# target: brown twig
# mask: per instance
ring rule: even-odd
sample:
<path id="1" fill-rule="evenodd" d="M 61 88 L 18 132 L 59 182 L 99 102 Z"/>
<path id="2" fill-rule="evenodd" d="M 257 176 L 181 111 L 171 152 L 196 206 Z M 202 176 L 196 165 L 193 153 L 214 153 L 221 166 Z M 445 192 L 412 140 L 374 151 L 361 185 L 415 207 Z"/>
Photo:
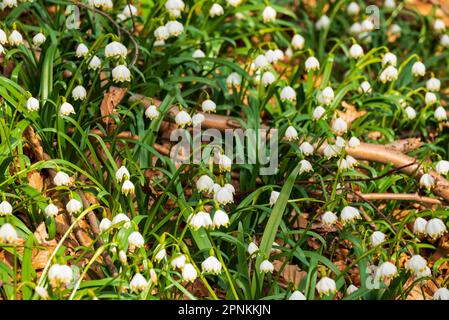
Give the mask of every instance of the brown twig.
<path id="1" fill-rule="evenodd" d="M 415 194 L 405 194 L 383 193 L 357 193 L 365 199 L 372 201 L 382 200 L 393 201 L 411 201 L 435 205 L 441 205 L 445 204 L 440 200 L 435 198 L 426 197 Z M 357 197 L 348 195 L 348 200 L 351 200 Z"/>

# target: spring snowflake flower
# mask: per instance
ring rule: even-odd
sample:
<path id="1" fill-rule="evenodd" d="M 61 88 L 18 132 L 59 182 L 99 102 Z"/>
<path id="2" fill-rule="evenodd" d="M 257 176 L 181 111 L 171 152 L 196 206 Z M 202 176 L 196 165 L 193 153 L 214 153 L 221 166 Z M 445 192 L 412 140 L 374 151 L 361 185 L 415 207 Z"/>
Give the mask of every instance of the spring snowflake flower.
<path id="1" fill-rule="evenodd" d="M 313 56 L 312 56 L 308 58 L 307 59 L 305 62 L 305 68 L 307 72 L 312 71 L 316 71 L 320 69 L 320 64 L 318 60 Z"/>
<path id="2" fill-rule="evenodd" d="M 422 62 L 418 61 L 414 63 L 412 67 L 412 73 L 415 77 L 424 76 L 426 72 L 426 68 L 424 64 Z"/>
<path id="3" fill-rule="evenodd" d="M 348 146 L 351 148 L 355 148 L 359 146 L 360 146 L 360 140 L 356 137 L 351 137 L 348 142 Z"/>
<path id="4" fill-rule="evenodd" d="M 192 125 L 195 127 L 199 125 L 203 122 L 205 121 L 205 117 L 204 115 L 200 113 L 197 113 L 192 116 Z"/>
<path id="5" fill-rule="evenodd" d="M 190 125 L 192 121 L 191 117 L 186 111 L 182 110 L 178 112 L 175 117 L 175 122 L 182 128 L 187 125 Z"/>
<path id="6" fill-rule="evenodd" d="M 437 173 L 443 175 L 447 175 L 447 174 L 449 171 L 449 161 L 443 160 L 442 160 L 437 163 L 435 168 L 436 168 Z"/>
<path id="7" fill-rule="evenodd" d="M 17 7 L 17 0 L 3 0 L 3 8 L 8 7 L 10 8 Z"/>
<path id="8" fill-rule="evenodd" d="M 409 106 L 405 109 L 405 111 L 406 115 L 409 120 L 412 120 L 416 118 L 416 113 L 415 109 Z"/>
<path id="9" fill-rule="evenodd" d="M 420 217 L 418 217 L 415 221 L 413 226 L 413 230 L 414 234 L 418 235 L 422 235 L 426 234 L 426 229 L 427 221 L 424 219 Z"/>
<path id="10" fill-rule="evenodd" d="M 40 105 L 39 104 L 39 100 L 33 97 L 31 97 L 27 100 L 26 105 L 27 109 L 30 113 L 31 112 L 39 110 Z"/>
<path id="11" fill-rule="evenodd" d="M 254 61 L 254 68 L 257 70 L 262 70 L 268 68 L 268 67 L 270 64 L 270 62 L 268 60 L 265 55 L 261 54 L 259 55 L 258 55 Z"/>
<path id="12" fill-rule="evenodd" d="M 366 19 L 362 21 L 361 26 L 361 31 L 366 33 L 371 32 L 373 31 L 375 27 L 373 23 L 370 19 Z"/>
<path id="13" fill-rule="evenodd" d="M 264 72 L 261 79 L 261 82 L 264 87 L 266 87 L 270 85 L 277 80 L 276 79 L 275 75 L 272 72 L 268 71 L 266 72 Z"/>
<path id="14" fill-rule="evenodd" d="M 433 300 L 449 300 L 449 290 L 445 288 L 438 288 L 440 289 L 436 290 L 433 296 Z"/>
<path id="15" fill-rule="evenodd" d="M 242 80 L 241 76 L 237 73 L 235 72 L 233 72 L 227 77 L 226 82 L 229 86 L 233 86 L 232 85 L 236 86 L 240 85 Z"/>
<path id="16" fill-rule="evenodd" d="M 172 267 L 176 269 L 176 268 L 180 269 L 184 268 L 184 267 L 186 263 L 186 256 L 184 255 L 178 255 L 172 259 L 170 263 Z"/>
<path id="17" fill-rule="evenodd" d="M 167 253 L 166 255 L 166 250 L 165 248 L 161 248 L 163 249 L 159 250 L 155 256 L 155 260 L 158 262 L 159 262 L 166 257 Z"/>
<path id="18" fill-rule="evenodd" d="M 318 30 L 324 30 L 328 29 L 331 23 L 330 19 L 326 15 L 322 15 L 315 24 L 315 26 L 317 29 Z"/>
<path id="19" fill-rule="evenodd" d="M 295 140 L 298 139 L 298 133 L 296 129 L 292 126 L 289 126 L 286 130 L 285 134 L 285 138 L 289 141 Z"/>
<path id="20" fill-rule="evenodd" d="M 129 228 L 131 224 L 129 219 L 128 216 L 123 213 L 119 213 L 114 217 L 112 221 L 112 225 L 117 225 L 124 222 L 123 226 L 125 227 L 123 228 Z"/>
<path id="21" fill-rule="evenodd" d="M 189 224 L 193 230 L 197 230 L 203 227 L 204 228 L 208 228 L 212 226 L 213 224 L 211 217 L 209 213 L 203 211 L 199 211 L 199 212 L 195 214 L 189 218 Z"/>
<path id="22" fill-rule="evenodd" d="M 350 287 L 349 285 L 346 291 L 346 295 L 348 295 L 348 296 L 352 294 L 358 290 L 358 289 L 355 285 L 351 284 Z"/>
<path id="23" fill-rule="evenodd" d="M 374 246 L 378 246 L 385 242 L 386 235 L 383 233 L 379 231 L 375 231 L 370 237 L 371 244 Z"/>
<path id="24" fill-rule="evenodd" d="M 367 93 L 371 93 L 372 91 L 372 89 L 370 83 L 368 81 L 364 81 L 360 84 L 359 88 L 359 92 L 362 94 Z"/>
<path id="25" fill-rule="evenodd" d="M 336 292 L 336 284 L 334 280 L 330 278 L 325 276 L 320 279 L 316 285 L 316 288 L 320 296 L 324 295 L 328 296 L 331 294 Z"/>
<path id="26" fill-rule="evenodd" d="M 135 191 L 135 187 L 133 183 L 129 180 L 125 180 L 123 183 L 121 190 L 121 191 L 125 196 L 129 194 L 133 195 Z"/>
<path id="27" fill-rule="evenodd" d="M 142 235 L 137 231 L 133 231 L 128 237 L 128 241 L 129 245 L 138 248 L 142 248 L 144 245 L 144 239 Z"/>
<path id="28" fill-rule="evenodd" d="M 388 262 L 385 262 L 379 266 L 376 273 L 377 277 L 381 280 L 386 280 L 391 279 L 397 276 L 398 274 L 398 272 L 396 266 L 390 262 L 386 261 Z"/>
<path id="29" fill-rule="evenodd" d="M 392 35 L 400 35 L 402 31 L 401 27 L 397 24 L 392 24 L 389 30 Z"/>
<path id="30" fill-rule="evenodd" d="M 361 217 L 358 209 L 355 208 L 351 206 L 346 206 L 342 209 L 340 218 L 342 223 L 345 224 L 349 222 L 353 223 L 356 219 L 360 219 Z"/>
<path id="31" fill-rule="evenodd" d="M 445 47 L 445 48 L 449 47 L 449 35 L 445 34 L 441 36 L 440 41 L 441 46 Z"/>
<path id="32" fill-rule="evenodd" d="M 15 229 L 11 224 L 7 223 L 4 223 L 0 228 L 0 243 L 13 244 L 15 244 L 19 239 L 19 238 Z"/>
<path id="33" fill-rule="evenodd" d="M 129 69 L 124 65 L 117 65 L 112 71 L 113 82 L 123 82 L 127 81 L 127 82 L 131 81 L 131 73 Z"/>
<path id="34" fill-rule="evenodd" d="M 131 291 L 136 292 L 140 292 L 145 290 L 148 286 L 149 285 L 147 281 L 140 273 L 136 273 L 132 279 L 130 283 L 130 287 Z"/>
<path id="35" fill-rule="evenodd" d="M 295 290 L 290 296 L 288 300 L 307 300 L 303 293 L 299 292 L 301 291 Z"/>
<path id="36" fill-rule="evenodd" d="M 213 227 L 218 228 L 222 226 L 227 227 L 229 224 L 229 217 L 227 213 L 222 210 L 218 210 L 216 211 L 215 211 L 213 219 Z"/>
<path id="37" fill-rule="evenodd" d="M 336 214 L 330 211 L 326 211 L 321 217 L 321 220 L 322 224 L 329 227 L 333 225 L 337 222 L 338 218 L 337 218 Z"/>
<path id="38" fill-rule="evenodd" d="M 184 28 L 183 24 L 177 21 L 169 21 L 165 25 L 171 37 L 177 37 L 183 33 L 184 32 Z"/>
<path id="39" fill-rule="evenodd" d="M 138 9 L 134 6 L 130 4 L 127 4 L 124 8 L 122 12 L 122 13 L 125 17 L 130 18 L 132 16 L 138 15 L 137 14 Z"/>
<path id="40" fill-rule="evenodd" d="M 296 50 L 301 50 L 304 48 L 305 40 L 301 35 L 297 34 L 295 34 L 292 39 L 291 42 L 292 48 Z"/>
<path id="41" fill-rule="evenodd" d="M 75 55 L 77 58 L 82 58 L 86 57 L 89 52 L 89 50 L 85 44 L 81 43 L 77 46 L 76 50 Z"/>
<path id="42" fill-rule="evenodd" d="M 353 16 L 354 16 L 358 15 L 360 11 L 360 7 L 357 2 L 351 2 L 347 7 L 347 11 L 348 15 Z"/>
<path id="43" fill-rule="evenodd" d="M 446 226 L 443 221 L 437 218 L 432 218 L 434 219 L 429 220 L 426 225 L 426 232 L 428 236 L 434 240 L 438 238 L 444 234 L 447 230 Z"/>
<path id="44" fill-rule="evenodd" d="M 44 34 L 42 33 L 37 33 L 33 38 L 32 40 L 34 45 L 37 47 L 41 46 L 46 40 L 46 38 Z"/>
<path id="45" fill-rule="evenodd" d="M 312 118 L 315 120 L 317 120 L 321 119 L 324 115 L 326 111 L 325 110 L 322 106 L 317 106 L 314 110 L 312 114 Z"/>
<path id="46" fill-rule="evenodd" d="M 280 97 L 282 101 L 296 101 L 296 93 L 294 89 L 292 87 L 288 86 L 283 88 L 280 94 Z"/>
<path id="47" fill-rule="evenodd" d="M 349 31 L 350 33 L 350 34 L 354 35 L 358 35 L 358 34 L 362 33 L 363 29 L 362 31 L 362 25 L 360 23 L 356 22 L 357 23 L 352 24 Z"/>
<path id="48" fill-rule="evenodd" d="M 157 119 L 160 115 L 159 111 L 158 111 L 156 106 L 154 105 L 150 105 L 145 111 L 145 115 L 148 119 L 152 120 Z"/>
<path id="49" fill-rule="evenodd" d="M 406 264 L 406 269 L 411 271 L 413 273 L 421 273 L 425 271 L 427 266 L 427 262 L 426 261 L 422 256 L 418 255 L 415 255 L 411 257 Z"/>
<path id="50" fill-rule="evenodd" d="M 61 171 L 57 172 L 53 180 L 53 183 L 57 186 L 66 186 L 70 184 L 70 179 L 69 175 Z"/>
<path id="51" fill-rule="evenodd" d="M 324 147 L 323 152 L 323 154 L 326 158 L 331 159 L 329 158 L 335 157 L 341 152 L 341 148 L 340 148 L 337 146 L 332 144 L 328 144 Z"/>
<path id="52" fill-rule="evenodd" d="M 97 56 L 93 56 L 90 61 L 88 67 L 88 68 L 92 70 L 96 70 L 100 68 L 101 66 L 101 61 Z"/>
<path id="53" fill-rule="evenodd" d="M 48 276 L 50 284 L 54 288 L 65 286 L 65 287 L 69 286 L 73 279 L 73 272 L 71 268 L 69 266 L 65 265 L 53 264 L 50 268 L 48 272 Z"/>
<path id="54" fill-rule="evenodd" d="M 82 85 L 79 85 L 75 87 L 72 92 L 72 97 L 75 101 L 79 100 L 81 101 L 85 100 L 85 99 L 87 95 L 87 91 L 86 90 Z"/>
<path id="55" fill-rule="evenodd" d="M 222 172 L 230 172 L 231 170 L 232 161 L 229 157 L 224 154 L 219 154 L 218 157 L 218 161 L 219 171 Z"/>
<path id="56" fill-rule="evenodd" d="M 8 43 L 6 42 L 8 42 L 6 32 L 5 34 L 4 30 L 0 29 L 0 44 L 4 45 Z"/>
<path id="57" fill-rule="evenodd" d="M 234 7 L 235 7 L 239 6 L 242 2 L 244 0 L 226 0 L 228 4 Z"/>
<path id="58" fill-rule="evenodd" d="M 83 206 L 81 202 L 75 199 L 71 199 L 66 205 L 66 209 L 68 213 L 73 214 L 74 214 L 78 213 L 83 210 Z"/>
<path id="59" fill-rule="evenodd" d="M 352 45 L 349 51 L 350 56 L 355 59 L 359 59 L 363 57 L 364 56 L 364 52 L 362 47 L 360 45 L 356 44 Z"/>
<path id="60" fill-rule="evenodd" d="M 126 47 L 122 44 L 120 42 L 114 41 L 105 46 L 105 54 L 106 58 L 121 58 L 125 59 L 127 55 L 128 51 Z"/>
<path id="61" fill-rule="evenodd" d="M 433 28 L 437 33 L 444 32 L 446 28 L 445 22 L 444 21 L 440 19 L 437 19 L 434 21 Z"/>
<path id="62" fill-rule="evenodd" d="M 213 180 L 207 175 L 202 175 L 198 180 L 197 179 L 196 186 L 199 192 L 211 192 L 214 184 Z"/>
<path id="63" fill-rule="evenodd" d="M 274 271 L 274 267 L 272 263 L 268 260 L 264 260 L 260 265 L 260 271 L 264 273 L 272 273 Z"/>
<path id="64" fill-rule="evenodd" d="M 229 203 L 233 203 L 234 202 L 233 198 L 233 194 L 228 189 L 223 187 L 224 188 L 220 188 L 214 195 L 214 199 L 220 204 L 225 205 Z"/>
<path id="65" fill-rule="evenodd" d="M 429 174 L 427 173 L 422 175 L 419 182 L 421 186 L 428 189 L 433 187 L 435 183 L 435 179 Z"/>
<path id="66" fill-rule="evenodd" d="M 35 293 L 41 298 L 45 300 L 47 300 L 49 299 L 49 295 L 47 289 L 44 287 L 40 286 L 36 286 L 35 289 Z"/>
<path id="67" fill-rule="evenodd" d="M 426 82 L 426 86 L 427 90 L 431 91 L 436 92 L 440 91 L 441 83 L 441 81 L 439 79 L 435 78 L 431 78 Z"/>
<path id="68" fill-rule="evenodd" d="M 250 256 L 254 255 L 255 253 L 259 251 L 259 247 L 253 242 L 249 243 L 249 244 L 247 248 L 247 251 Z"/>
<path id="69" fill-rule="evenodd" d="M 182 276 L 183 280 L 190 282 L 194 282 L 198 275 L 197 271 L 191 263 L 186 263 L 188 264 L 185 264 L 182 270 Z"/>
<path id="70" fill-rule="evenodd" d="M 11 46 L 18 46 L 22 44 L 23 44 L 23 38 L 21 34 L 21 33 L 16 30 L 13 30 L 9 36 L 8 41 Z"/>
<path id="71" fill-rule="evenodd" d="M 54 217 L 58 215 L 59 211 L 58 207 L 52 203 L 48 204 L 50 205 L 47 205 L 44 211 L 46 217 Z"/>
<path id="72" fill-rule="evenodd" d="M 387 10 L 391 11 L 395 9 L 396 8 L 396 4 L 394 0 L 385 0 L 384 5 L 383 7 Z"/>
<path id="73" fill-rule="evenodd" d="M 304 156 L 312 155 L 314 152 L 314 148 L 309 142 L 305 141 L 299 147 L 299 148 L 301 152 Z"/>
<path id="74" fill-rule="evenodd" d="M 281 193 L 273 190 L 270 195 L 269 204 L 271 206 L 273 206 L 276 202 L 279 197 L 280 194 Z"/>
<path id="75" fill-rule="evenodd" d="M 216 105 L 213 101 L 208 99 L 208 100 L 203 101 L 202 105 L 201 105 L 203 112 L 208 113 L 212 113 L 216 112 Z"/>
<path id="76" fill-rule="evenodd" d="M 266 6 L 268 7 L 265 7 L 262 13 L 263 22 L 265 23 L 270 22 L 275 20 L 276 18 L 277 13 L 275 9 L 270 6 Z"/>
<path id="77" fill-rule="evenodd" d="M 170 36 L 170 34 L 168 28 L 165 26 L 161 26 L 157 28 L 156 28 L 154 32 L 154 37 L 155 35 L 156 40 L 160 41 L 164 41 L 168 39 Z"/>
<path id="78" fill-rule="evenodd" d="M 120 183 L 124 180 L 128 180 L 130 178 L 130 174 L 128 170 L 125 166 L 122 166 L 115 172 L 115 176 L 118 182 Z"/>
<path id="79" fill-rule="evenodd" d="M 0 205 L 0 216 L 4 216 L 11 215 L 13 210 L 13 209 L 11 205 L 8 201 L 4 200 L 6 201 L 1 202 Z"/>
<path id="80" fill-rule="evenodd" d="M 395 54 L 389 52 L 385 54 L 382 60 L 382 66 L 384 67 L 390 65 L 394 67 L 396 67 L 397 63 L 397 58 Z"/>
<path id="81" fill-rule="evenodd" d="M 200 49 L 198 49 L 193 52 L 192 56 L 194 59 L 205 58 L 206 56 L 206 54 Z"/>
<path id="82" fill-rule="evenodd" d="M 337 135 L 341 135 L 348 131 L 348 126 L 345 120 L 342 119 L 344 118 L 336 118 L 332 125 L 332 131 Z"/>
<path id="83" fill-rule="evenodd" d="M 432 92 L 427 92 L 425 95 L 425 101 L 426 105 L 431 105 L 437 102 L 438 100 L 436 95 Z"/>
<path id="84" fill-rule="evenodd" d="M 301 174 L 305 172 L 310 172 L 314 171 L 310 162 L 306 160 L 301 160 L 300 163 L 300 168 L 299 173 Z"/>
<path id="85" fill-rule="evenodd" d="M 99 228 L 101 232 L 105 232 L 111 228 L 112 224 L 112 222 L 106 217 L 102 219 L 99 225 Z"/>
<path id="86" fill-rule="evenodd" d="M 439 121 L 447 120 L 447 113 L 445 109 L 441 106 L 440 106 L 435 110 L 434 115 L 434 117 Z"/>
<path id="87" fill-rule="evenodd" d="M 387 68 L 382 71 L 379 77 L 379 78 L 382 83 L 390 82 L 398 79 L 398 71 L 395 67 L 390 65 Z"/>
<path id="88" fill-rule="evenodd" d="M 205 260 L 201 264 L 203 272 L 206 272 L 211 273 L 216 275 L 220 274 L 222 269 L 222 265 L 220 261 L 215 257 L 214 256 L 210 256 Z"/>
<path id="89" fill-rule="evenodd" d="M 222 16 L 224 14 L 224 10 L 223 8 L 220 4 L 214 3 L 211 7 L 209 11 L 209 15 L 212 19 L 213 18 L 217 16 Z"/>
<path id="90" fill-rule="evenodd" d="M 330 87 L 326 87 L 318 94 L 317 98 L 320 103 L 327 105 L 331 104 L 334 99 L 335 95 L 333 89 Z"/>

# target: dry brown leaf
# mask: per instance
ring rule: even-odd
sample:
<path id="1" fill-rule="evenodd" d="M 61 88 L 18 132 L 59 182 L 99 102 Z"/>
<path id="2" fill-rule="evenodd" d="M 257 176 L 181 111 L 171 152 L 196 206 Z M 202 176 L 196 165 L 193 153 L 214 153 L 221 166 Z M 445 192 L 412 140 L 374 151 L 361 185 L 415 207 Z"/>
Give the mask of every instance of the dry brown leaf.
<path id="1" fill-rule="evenodd" d="M 303 271 L 296 265 L 286 264 L 288 265 L 285 265 L 283 270 L 281 274 L 282 278 L 288 283 L 293 283 L 296 287 L 299 286 L 300 282 L 307 276 L 307 272 Z M 273 262 L 274 268 L 276 272 L 280 272 L 279 271 L 283 263 L 282 261 L 278 260 L 274 260 Z"/>
<path id="2" fill-rule="evenodd" d="M 32 171 L 27 174 L 27 175 L 29 183 L 30 186 L 35 189 L 41 192 L 43 189 L 43 179 L 39 172 L 37 171 Z"/>
<path id="3" fill-rule="evenodd" d="M 113 124 L 113 118 L 109 115 L 115 114 L 115 107 L 118 105 L 125 95 L 127 91 L 127 88 L 122 88 L 110 86 L 109 92 L 105 93 L 101 105 L 100 109 L 104 124 Z"/>
<path id="4" fill-rule="evenodd" d="M 344 101 L 342 101 L 342 105 L 345 109 L 345 112 L 344 112 L 337 110 L 338 115 L 350 126 L 353 121 L 361 117 L 366 114 L 366 110 L 358 111 L 357 111 L 356 107 Z"/>

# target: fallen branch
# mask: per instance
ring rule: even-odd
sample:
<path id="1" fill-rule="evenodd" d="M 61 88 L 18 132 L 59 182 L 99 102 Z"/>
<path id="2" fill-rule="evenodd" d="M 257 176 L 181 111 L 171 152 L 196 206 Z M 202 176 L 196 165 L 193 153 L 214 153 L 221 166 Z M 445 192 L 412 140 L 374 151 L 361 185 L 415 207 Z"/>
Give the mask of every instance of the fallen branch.
<path id="1" fill-rule="evenodd" d="M 404 194 L 382 193 L 358 193 L 365 199 L 372 201 L 380 200 L 395 201 L 411 201 L 423 203 L 428 204 L 443 205 L 443 202 L 439 199 L 421 196 L 417 194 Z M 353 200 L 351 199 L 357 198 L 353 195 L 348 195 L 348 200 Z"/>

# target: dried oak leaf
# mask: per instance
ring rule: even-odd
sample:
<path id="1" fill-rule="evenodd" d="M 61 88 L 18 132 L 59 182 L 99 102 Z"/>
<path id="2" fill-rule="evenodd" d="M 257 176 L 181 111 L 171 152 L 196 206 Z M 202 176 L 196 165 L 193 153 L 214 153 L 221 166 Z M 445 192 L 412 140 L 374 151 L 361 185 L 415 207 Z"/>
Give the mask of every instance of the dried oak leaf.
<path id="1" fill-rule="evenodd" d="M 350 126 L 353 121 L 365 115 L 366 111 L 365 110 L 359 111 L 357 111 L 356 107 L 344 101 L 342 101 L 342 105 L 345 109 L 345 113 L 339 110 L 337 110 L 338 115 Z"/>
<path id="2" fill-rule="evenodd" d="M 281 275 L 284 280 L 288 283 L 293 283 L 296 285 L 294 286 L 299 286 L 300 282 L 307 276 L 307 272 L 306 272 L 302 270 L 296 265 L 286 264 L 283 269 Z M 276 272 L 279 272 L 283 263 L 282 261 L 278 260 L 274 260 L 273 262 L 274 268 Z"/>
<path id="3" fill-rule="evenodd" d="M 113 124 L 113 118 L 109 116 L 116 113 L 115 108 L 120 102 L 124 97 L 127 91 L 127 88 L 122 88 L 111 86 L 108 92 L 105 93 L 100 107 L 101 115 L 105 124 Z"/>
<path id="4" fill-rule="evenodd" d="M 35 189 L 41 192 L 43 189 L 43 178 L 38 171 L 32 171 L 27 174 L 28 181 L 30 186 Z"/>

